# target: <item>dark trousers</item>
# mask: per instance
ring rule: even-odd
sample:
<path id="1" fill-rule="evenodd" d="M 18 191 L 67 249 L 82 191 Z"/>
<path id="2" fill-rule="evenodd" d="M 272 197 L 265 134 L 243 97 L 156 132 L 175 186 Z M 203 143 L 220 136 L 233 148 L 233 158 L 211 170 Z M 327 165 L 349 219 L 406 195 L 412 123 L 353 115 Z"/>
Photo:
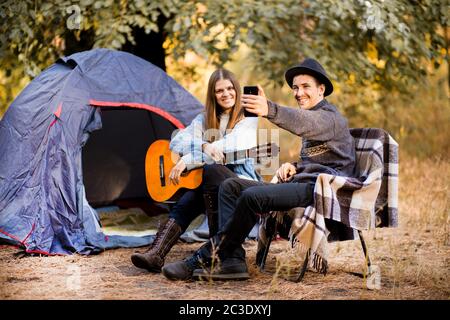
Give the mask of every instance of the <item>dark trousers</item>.
<path id="1" fill-rule="evenodd" d="M 226 180 L 221 184 L 219 194 L 219 226 L 221 226 L 216 240 L 220 242 L 219 251 L 219 255 L 224 254 L 226 258 L 227 253 L 239 248 L 258 219 L 258 214 L 264 214 L 273 211 L 281 211 L 288 210 L 295 207 L 305 207 L 313 204 L 313 197 L 314 185 L 309 183 L 292 183 L 272 184 L 236 178 L 231 178 Z"/>
<path id="2" fill-rule="evenodd" d="M 216 197 L 218 194 L 220 184 L 229 177 L 238 177 L 232 170 L 231 166 L 227 166 L 215 164 L 203 166 L 203 171 L 202 184 L 196 189 L 186 191 L 169 212 L 169 218 L 173 218 L 181 228 L 183 232 L 188 228 L 190 224 L 196 217 L 205 212 L 205 206 L 203 196 L 204 193 L 209 193 Z"/>

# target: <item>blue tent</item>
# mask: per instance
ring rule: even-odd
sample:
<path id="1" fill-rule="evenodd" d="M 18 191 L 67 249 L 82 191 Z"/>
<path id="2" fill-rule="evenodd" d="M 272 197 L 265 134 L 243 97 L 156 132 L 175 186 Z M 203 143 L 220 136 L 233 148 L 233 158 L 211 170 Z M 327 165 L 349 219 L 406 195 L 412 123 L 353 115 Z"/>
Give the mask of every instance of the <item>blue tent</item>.
<path id="1" fill-rule="evenodd" d="M 146 189 L 144 167 L 146 150 L 155 139 L 170 139 L 172 130 L 186 126 L 203 108 L 202 104 L 162 70 L 148 62 L 129 53 L 104 49 L 95 49 L 60 59 L 34 79 L 12 103 L 0 123 L 0 241 L 18 245 L 28 252 L 48 254 L 95 253 L 108 248 L 141 246 L 151 242 L 151 237 L 107 236 L 102 232 L 94 205 L 106 205 L 118 200 L 144 198 L 151 202 Z"/>

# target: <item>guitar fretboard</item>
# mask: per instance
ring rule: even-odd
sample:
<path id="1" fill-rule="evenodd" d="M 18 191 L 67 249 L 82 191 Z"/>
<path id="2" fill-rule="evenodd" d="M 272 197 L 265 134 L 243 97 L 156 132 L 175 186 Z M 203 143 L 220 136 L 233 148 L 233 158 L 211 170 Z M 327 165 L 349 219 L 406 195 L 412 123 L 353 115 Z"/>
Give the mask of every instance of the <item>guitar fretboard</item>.
<path id="1" fill-rule="evenodd" d="M 224 153 L 225 157 L 225 163 L 230 163 L 239 160 L 250 158 L 254 158 L 259 163 L 261 158 L 265 158 L 273 156 L 276 156 L 277 152 L 273 153 L 273 146 L 278 151 L 277 146 L 274 146 L 271 144 L 265 144 L 267 145 L 258 146 L 250 149 L 240 150 L 229 152 Z"/>

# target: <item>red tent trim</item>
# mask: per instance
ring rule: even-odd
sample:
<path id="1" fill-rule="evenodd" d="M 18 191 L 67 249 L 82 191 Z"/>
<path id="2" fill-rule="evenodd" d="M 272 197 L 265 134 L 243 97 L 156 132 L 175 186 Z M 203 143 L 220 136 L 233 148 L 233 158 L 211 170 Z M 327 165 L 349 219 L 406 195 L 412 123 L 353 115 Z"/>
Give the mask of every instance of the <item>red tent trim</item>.
<path id="1" fill-rule="evenodd" d="M 146 104 L 130 102 L 119 102 L 101 101 L 90 99 L 89 102 L 90 105 L 100 107 L 127 107 L 143 109 L 153 112 L 161 116 L 169 121 L 173 124 L 178 128 L 182 129 L 186 127 L 176 118 L 169 113 L 157 107 Z"/>

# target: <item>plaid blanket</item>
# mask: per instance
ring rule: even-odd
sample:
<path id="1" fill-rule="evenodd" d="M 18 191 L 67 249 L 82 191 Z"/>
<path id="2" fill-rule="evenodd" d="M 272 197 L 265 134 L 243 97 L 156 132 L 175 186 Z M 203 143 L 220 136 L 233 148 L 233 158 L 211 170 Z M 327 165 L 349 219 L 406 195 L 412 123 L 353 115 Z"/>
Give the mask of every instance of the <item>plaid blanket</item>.
<path id="1" fill-rule="evenodd" d="M 287 213 L 292 220 L 289 235 L 292 247 L 298 246 L 302 251 L 309 251 L 310 255 L 309 266 L 321 273 L 326 273 L 328 267 L 327 260 L 327 239 L 329 235 L 325 219 L 337 221 L 354 230 L 365 230 L 377 227 L 396 227 L 398 223 L 398 144 L 388 133 L 381 129 L 366 128 L 362 129 L 351 129 L 351 134 L 355 138 L 356 146 L 357 177 L 344 177 L 325 174 L 320 174 L 315 185 L 314 194 L 315 201 L 313 205 L 306 208 L 294 208 Z"/>

